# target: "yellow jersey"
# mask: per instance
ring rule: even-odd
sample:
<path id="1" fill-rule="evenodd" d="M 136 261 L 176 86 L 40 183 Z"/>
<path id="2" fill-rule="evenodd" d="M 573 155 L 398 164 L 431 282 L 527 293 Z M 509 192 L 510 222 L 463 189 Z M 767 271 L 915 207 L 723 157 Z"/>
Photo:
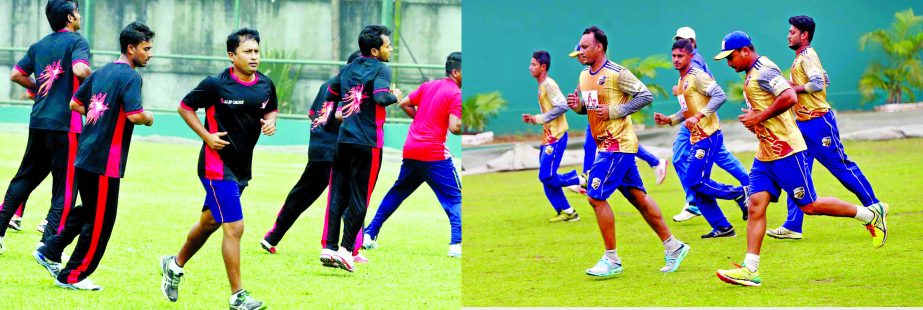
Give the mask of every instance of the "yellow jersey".
<path id="1" fill-rule="evenodd" d="M 587 111 L 591 132 L 597 145 L 597 150 L 603 152 L 638 153 L 638 139 L 632 125 L 630 116 L 615 119 L 603 120 L 597 117 L 596 111 L 600 104 L 611 106 L 617 106 L 628 102 L 634 95 L 646 90 L 646 86 L 627 69 L 617 64 L 607 60 L 603 66 L 596 72 L 592 72 L 591 68 L 587 67 L 580 73 L 578 85 L 582 101 Z"/>
<path id="2" fill-rule="evenodd" d="M 762 161 L 771 161 L 784 158 L 800 151 L 806 150 L 806 145 L 801 133 L 796 124 L 793 115 L 790 111 L 786 111 L 757 125 L 755 131 L 759 141 L 759 148 L 756 153 L 756 159 Z M 776 97 L 786 90 L 792 88 L 782 76 L 779 67 L 765 56 L 760 56 L 746 74 L 743 93 L 746 103 L 752 111 L 762 111 L 771 106 Z"/>
<path id="3" fill-rule="evenodd" d="M 567 109 L 567 103 L 565 98 L 556 82 L 548 76 L 539 86 L 538 99 L 542 113 L 547 113 L 552 110 L 555 106 L 562 106 Z M 556 118 L 542 124 L 544 135 L 543 144 L 546 145 L 555 142 L 563 136 L 569 128 L 565 116 L 562 114 Z"/>
<path id="4" fill-rule="evenodd" d="M 707 116 L 700 120 L 694 128 L 690 130 L 690 142 L 694 144 L 708 137 L 720 128 L 718 118 L 715 111 L 704 111 L 711 97 L 706 95 L 708 89 L 712 87 L 717 87 L 715 80 L 708 74 L 696 67 L 692 67 L 680 80 L 678 84 L 681 88 L 682 95 L 678 97 L 684 118 L 688 119 L 700 112 Z"/>
<path id="5" fill-rule="evenodd" d="M 791 68 L 790 78 L 794 85 L 807 85 L 812 79 L 816 81 L 823 81 L 823 87 L 821 90 L 812 92 L 808 90 L 804 93 L 798 94 L 798 103 L 793 107 L 797 121 L 805 121 L 820 117 L 827 113 L 832 108 L 826 100 L 826 89 L 829 84 L 829 79 L 813 47 L 808 46 L 796 56 Z"/>

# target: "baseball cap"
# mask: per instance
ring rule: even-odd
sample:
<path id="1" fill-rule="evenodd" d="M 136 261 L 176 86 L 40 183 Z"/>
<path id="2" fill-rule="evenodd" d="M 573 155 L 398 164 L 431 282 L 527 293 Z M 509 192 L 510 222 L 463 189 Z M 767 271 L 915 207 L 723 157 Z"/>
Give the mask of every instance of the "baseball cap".
<path id="1" fill-rule="evenodd" d="M 579 44 L 576 44 L 573 52 L 569 53 L 569 57 L 576 57 L 580 54 L 581 50 Z"/>
<path id="2" fill-rule="evenodd" d="M 731 54 L 735 50 L 747 46 L 752 45 L 750 37 L 745 33 L 741 31 L 733 31 L 725 36 L 722 42 L 722 51 L 713 58 L 716 60 L 720 60 L 725 58 Z"/>
<path id="3" fill-rule="evenodd" d="M 677 29 L 675 37 L 674 35 L 674 40 L 681 39 L 696 39 L 696 34 L 694 30 L 691 28 L 685 26 L 678 29 Z"/>

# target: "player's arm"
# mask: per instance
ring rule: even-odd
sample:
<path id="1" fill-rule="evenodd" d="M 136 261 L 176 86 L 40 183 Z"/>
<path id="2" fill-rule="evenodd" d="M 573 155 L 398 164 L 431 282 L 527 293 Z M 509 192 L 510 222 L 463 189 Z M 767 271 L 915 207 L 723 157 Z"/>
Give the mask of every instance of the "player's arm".
<path id="1" fill-rule="evenodd" d="M 213 104 L 214 98 L 212 90 L 214 86 L 214 82 L 212 77 L 206 77 L 198 86 L 185 96 L 177 110 L 183 120 L 203 141 L 211 150 L 220 150 L 231 143 L 223 140 L 219 137 L 227 136 L 227 132 L 222 132 L 210 133 L 204 126 L 195 111 L 200 108 L 207 108 Z"/>
<path id="2" fill-rule="evenodd" d="M 121 95 L 124 106 L 123 106 L 127 119 L 134 124 L 139 125 L 152 126 L 154 119 L 153 114 L 149 111 L 144 111 L 142 103 L 142 81 L 139 75 L 134 75 L 123 90 Z"/>
<path id="3" fill-rule="evenodd" d="M 30 93 L 30 95 L 34 95 L 35 90 L 37 86 L 34 79 L 31 78 L 31 73 L 34 72 L 34 67 L 32 55 L 32 47 L 30 47 L 26 54 L 16 64 L 11 71 L 10 76 L 11 81 L 27 89 Z"/>
<path id="4" fill-rule="evenodd" d="M 277 120 L 278 110 L 266 113 L 260 121 L 262 126 L 261 131 L 264 135 L 271 136 L 276 132 L 276 127 L 275 125 Z"/>
<path id="5" fill-rule="evenodd" d="M 92 88 L 93 81 L 91 79 L 78 87 L 71 100 L 69 103 L 70 110 L 80 113 L 82 115 L 86 115 L 86 109 L 84 103 L 89 101 L 90 95 Z"/>
<path id="6" fill-rule="evenodd" d="M 461 133 L 461 128 L 462 122 L 461 118 L 455 115 L 450 115 L 449 118 L 449 126 L 448 128 L 451 133 L 456 135 L 460 135 Z"/>
<path id="7" fill-rule="evenodd" d="M 69 104 L 70 111 L 71 110 L 79 113 L 82 115 L 86 115 L 86 110 L 84 106 L 78 101 L 74 99 L 72 99 Z"/>
<path id="8" fill-rule="evenodd" d="M 755 111 L 743 109 L 745 113 L 738 118 L 744 126 L 750 129 L 766 120 L 777 116 L 783 113 L 788 112 L 791 107 L 797 103 L 797 95 L 790 85 L 782 78 L 781 73 L 777 68 L 768 68 L 765 72 L 758 75 L 756 80 L 760 88 L 775 95 L 776 97 L 773 102 L 766 110 L 760 111 Z"/>
<path id="9" fill-rule="evenodd" d="M 82 38 L 75 42 L 73 49 L 72 56 L 73 61 L 72 64 L 72 72 L 77 79 L 82 82 L 92 73 L 88 62 L 89 56 L 89 47 L 88 42 Z"/>
<path id="10" fill-rule="evenodd" d="M 78 63 L 73 64 L 72 68 L 74 75 L 79 81 L 83 81 L 84 80 L 91 74 L 91 70 L 88 64 L 82 62 L 78 62 Z"/>
<path id="11" fill-rule="evenodd" d="M 653 96 L 646 86 L 642 83 L 628 70 L 624 70 L 619 73 L 618 83 L 621 90 L 629 95 L 633 98 L 624 104 L 608 106 L 609 119 L 616 119 L 625 117 L 634 113 L 651 104 L 653 100 Z"/>
<path id="12" fill-rule="evenodd" d="M 138 113 L 130 113 L 132 114 L 127 113 L 127 119 L 134 124 L 139 125 L 143 125 L 150 126 L 153 124 L 154 118 L 152 112 L 148 111 L 144 111 L 143 109 Z"/>
<path id="13" fill-rule="evenodd" d="M 412 119 L 415 117 L 417 111 L 415 105 L 410 101 L 411 96 L 406 96 L 400 101 L 399 105 L 402 110 Z"/>
<path id="14" fill-rule="evenodd" d="M 568 107 L 572 109 L 576 113 L 582 115 L 586 115 L 587 111 L 585 106 L 578 94 L 578 90 L 576 88 L 573 93 L 569 93 L 567 96 L 567 103 Z"/>
<path id="15" fill-rule="evenodd" d="M 462 113 L 461 94 L 460 90 L 451 97 L 451 101 L 449 105 L 449 123 L 448 130 L 452 133 L 456 135 L 460 135 L 462 126 Z"/>
<path id="16" fill-rule="evenodd" d="M 383 66 L 378 72 L 373 82 L 373 101 L 377 104 L 383 106 L 387 106 L 398 102 L 402 98 L 398 98 L 402 95 L 400 90 L 396 88 L 392 89 L 391 80 L 391 72 L 390 68 L 386 66 Z"/>
<path id="17" fill-rule="evenodd" d="M 705 107 L 693 116 L 686 120 L 686 126 L 690 128 L 694 127 L 701 119 L 713 115 L 717 110 L 721 108 L 726 101 L 727 97 L 722 88 L 712 79 L 703 75 L 697 75 L 695 82 L 697 91 L 710 98 Z"/>
<path id="18" fill-rule="evenodd" d="M 553 107 L 548 112 L 540 114 L 534 115 L 534 119 L 537 124 L 543 124 L 563 116 L 568 109 L 568 103 L 557 85 L 551 85 L 547 88 L 547 94 L 551 100 Z"/>
<path id="19" fill-rule="evenodd" d="M 791 84 L 796 93 L 813 93 L 823 91 L 826 86 L 826 80 L 824 74 L 819 65 L 819 61 L 810 57 L 809 57 L 800 63 L 801 69 L 805 72 L 808 77 L 808 82 L 803 85 L 797 85 Z"/>

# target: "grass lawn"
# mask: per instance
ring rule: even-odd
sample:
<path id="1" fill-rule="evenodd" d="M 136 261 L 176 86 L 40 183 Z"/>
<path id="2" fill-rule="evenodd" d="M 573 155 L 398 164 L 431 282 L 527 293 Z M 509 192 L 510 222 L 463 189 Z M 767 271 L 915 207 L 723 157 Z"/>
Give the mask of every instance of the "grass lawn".
<path id="1" fill-rule="evenodd" d="M 186 266 L 178 303 L 169 303 L 160 292 L 159 256 L 177 253 L 187 233 L 199 216 L 204 193 L 196 173 L 199 146 L 142 142 L 135 141 L 131 146 L 126 175 L 122 180 L 117 221 L 104 258 L 91 279 L 105 288 L 98 292 L 69 291 L 56 287 L 47 272 L 32 259 L 31 254 L 41 235 L 34 229 L 47 212 L 51 183 L 50 177 L 32 193 L 25 213 L 22 233 L 9 230 L 5 239 L 6 253 L 0 256 L 0 299 L 5 308 L 43 309 L 216 309 L 226 307 L 230 291 L 220 251 L 222 233 L 216 232 L 202 249 Z M 304 168 L 307 155 L 257 151 L 254 157 L 254 176 L 242 199 L 247 227 L 242 240 L 241 253 L 243 285 L 254 297 L 277 309 L 320 308 L 460 308 L 460 261 L 446 256 L 449 234 L 448 220 L 431 190 L 421 187 L 386 224 L 380 236 L 378 249 L 363 252 L 371 263 L 359 265 L 356 274 L 322 267 L 318 259 L 326 194 L 305 212 L 278 246 L 279 253 L 271 256 L 260 248 L 259 241 L 274 221 L 279 208 Z M 26 133 L 0 133 L 0 189 L 4 190 L 18 168 L 26 143 Z M 399 155 L 386 155 L 367 218 L 371 220 L 379 202 L 395 180 L 400 166 Z"/>
<path id="2" fill-rule="evenodd" d="M 846 142 L 846 151 L 869 178 L 879 198 L 891 205 L 888 244 L 879 250 L 872 247 L 869 234 L 860 223 L 850 218 L 806 217 L 804 228 L 805 238 L 799 241 L 765 238 L 760 265 L 763 287 L 739 287 L 723 283 L 715 275 L 716 269 L 730 269 L 733 262 L 742 263 L 746 248 L 746 225 L 733 201 L 720 201 L 721 207 L 739 233 L 736 238 L 702 239 L 698 236 L 711 230 L 701 216 L 680 224 L 669 219 L 681 210 L 685 195 L 672 168 L 664 184 L 655 186 L 653 171 L 639 164 L 649 194 L 657 201 L 673 234 L 691 245 L 692 250 L 677 272 L 664 275 L 657 270 L 663 265 L 663 248 L 659 240 L 634 208 L 617 192 L 609 200 L 615 214 L 618 248 L 625 272 L 606 281 L 589 277 L 583 273 L 600 258 L 604 249 L 593 211 L 583 196 L 567 191 L 568 200 L 583 218 L 578 222 L 550 224 L 546 220 L 555 215 L 544 195 L 535 170 L 470 176 L 464 176 L 464 213 L 466 253 L 462 265 L 463 306 L 875 306 L 923 306 L 923 269 L 920 262 L 923 257 L 923 183 L 920 179 L 923 165 L 918 159 L 923 151 L 923 139 L 879 142 Z M 814 170 L 815 187 L 820 196 L 835 196 L 854 203 L 859 201 L 817 163 Z M 786 215 L 785 204 L 771 204 L 768 213 L 768 228 L 779 227 Z M 715 167 L 715 179 L 733 183 L 733 177 Z M 753 153 L 736 154 L 748 168 L 752 164 Z M 576 167 L 561 167 L 560 173 Z"/>

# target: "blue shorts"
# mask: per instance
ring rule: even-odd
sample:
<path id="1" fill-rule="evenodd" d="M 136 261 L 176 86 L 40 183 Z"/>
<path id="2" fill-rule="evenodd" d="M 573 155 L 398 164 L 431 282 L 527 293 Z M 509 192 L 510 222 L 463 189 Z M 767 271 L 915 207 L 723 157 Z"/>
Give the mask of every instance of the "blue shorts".
<path id="1" fill-rule="evenodd" d="M 239 221 L 243 219 L 242 208 L 240 197 L 245 187 L 240 185 L 236 181 L 228 180 L 211 180 L 204 178 L 200 178 L 206 192 L 206 197 L 203 206 L 203 213 L 206 209 L 210 210 L 214 219 L 218 223 L 230 223 Z"/>
<path id="2" fill-rule="evenodd" d="M 635 154 L 630 153 L 612 152 L 598 152 L 588 175 L 587 194 L 590 198 L 597 200 L 606 200 L 617 188 L 625 196 L 627 196 L 629 188 L 637 188 L 644 191 L 643 183 L 637 168 L 635 161 Z"/>
<path id="3" fill-rule="evenodd" d="M 768 192 L 771 196 L 772 202 L 777 202 L 781 193 L 780 189 L 785 191 L 794 201 L 796 205 L 801 206 L 807 205 L 817 200 L 817 196 L 813 184 L 811 177 L 811 171 L 808 165 L 805 151 L 801 151 L 784 158 L 766 162 L 758 160 L 754 160 L 749 179 L 750 183 L 751 193 Z"/>

